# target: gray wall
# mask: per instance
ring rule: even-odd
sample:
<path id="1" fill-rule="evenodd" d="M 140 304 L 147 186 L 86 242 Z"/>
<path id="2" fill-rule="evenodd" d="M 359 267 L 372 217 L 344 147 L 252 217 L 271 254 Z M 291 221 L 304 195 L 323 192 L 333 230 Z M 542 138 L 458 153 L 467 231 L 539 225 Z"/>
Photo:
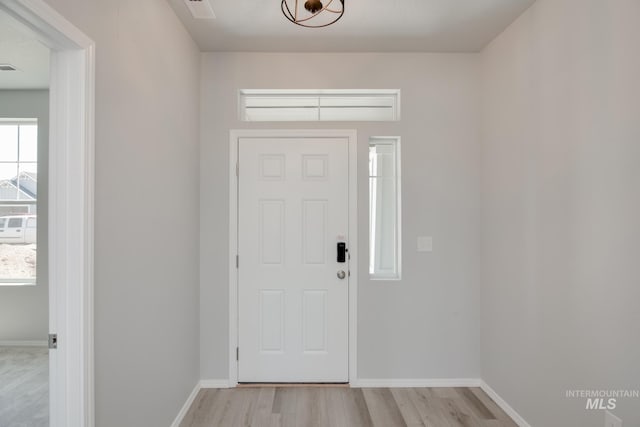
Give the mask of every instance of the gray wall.
<path id="1" fill-rule="evenodd" d="M 359 249 L 360 256 L 358 364 L 359 378 L 479 378 L 479 372 L 479 125 L 479 55 L 437 54 L 287 54 L 215 53 L 203 55 L 202 82 L 201 207 L 201 374 L 203 379 L 223 379 L 228 377 L 228 240 L 229 130 L 264 128 L 345 128 L 358 130 L 359 204 Z M 242 88 L 398 88 L 402 90 L 402 120 L 396 123 L 256 124 L 238 122 L 238 90 Z M 368 281 L 368 144 L 369 136 L 398 135 L 402 137 L 403 205 L 403 280 L 398 282 Z M 434 236 L 435 252 L 416 253 L 416 237 L 420 235 Z"/>
<path id="2" fill-rule="evenodd" d="M 37 282 L 36 286 L 0 286 L 0 341 L 46 341 L 48 333 L 48 259 L 47 255 L 48 241 L 47 216 L 48 204 L 48 142 L 49 120 L 49 97 L 48 90 L 0 90 L 0 118 L 38 118 L 38 203 L 37 210 L 39 219 L 38 224 L 37 237 L 38 241 L 36 274 Z"/>
<path id="3" fill-rule="evenodd" d="M 640 382 L 640 341 L 638 337 L 640 289 L 640 87 L 640 24 L 640 2 L 633 0 L 539 0 L 483 52 L 483 126 L 482 187 L 483 202 L 482 229 L 482 378 L 534 426 L 557 427 L 571 426 L 602 427 L 603 411 L 585 411 L 586 399 L 565 399 L 566 389 L 638 389 Z M 640 426 L 640 400 L 621 398 L 615 411 L 627 426 Z"/>
<path id="4" fill-rule="evenodd" d="M 199 98 L 199 51 L 167 3 L 156 0 L 46 0 L 96 42 L 96 118 L 95 315 L 96 405 L 97 427 L 154 427 L 170 425 L 198 381 L 198 273 L 199 169 L 198 156 Z"/>

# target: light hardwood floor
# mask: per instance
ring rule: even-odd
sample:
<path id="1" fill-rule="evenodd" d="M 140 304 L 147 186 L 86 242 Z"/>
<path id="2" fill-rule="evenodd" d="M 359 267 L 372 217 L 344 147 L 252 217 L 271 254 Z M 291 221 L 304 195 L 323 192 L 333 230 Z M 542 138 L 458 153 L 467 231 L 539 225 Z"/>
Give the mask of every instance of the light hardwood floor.
<path id="1" fill-rule="evenodd" d="M 390 389 L 386 388 L 366 389 L 335 387 L 244 387 L 232 389 L 202 389 L 179 427 L 216 427 L 220 426 L 281 427 L 405 427 L 518 427 L 480 388 L 406 388 Z"/>
<path id="2" fill-rule="evenodd" d="M 48 348 L 20 347 L 0 347 L 0 427 L 45 427 L 49 425 Z"/>

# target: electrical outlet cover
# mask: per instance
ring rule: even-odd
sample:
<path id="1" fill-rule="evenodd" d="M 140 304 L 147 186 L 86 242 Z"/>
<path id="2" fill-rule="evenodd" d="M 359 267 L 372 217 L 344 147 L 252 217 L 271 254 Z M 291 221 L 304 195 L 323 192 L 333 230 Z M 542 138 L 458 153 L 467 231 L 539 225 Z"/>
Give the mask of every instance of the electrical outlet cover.
<path id="1" fill-rule="evenodd" d="M 605 411 L 605 427 L 622 427 L 622 420 L 608 411 Z"/>

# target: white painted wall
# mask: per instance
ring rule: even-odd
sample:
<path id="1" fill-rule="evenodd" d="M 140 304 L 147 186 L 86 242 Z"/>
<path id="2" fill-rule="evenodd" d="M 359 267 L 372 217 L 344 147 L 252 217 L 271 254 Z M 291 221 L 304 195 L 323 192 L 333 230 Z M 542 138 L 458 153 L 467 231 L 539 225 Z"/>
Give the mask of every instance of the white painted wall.
<path id="1" fill-rule="evenodd" d="M 198 170 L 199 84 L 199 52 L 166 1 L 152 0 L 125 1 L 76 0 L 46 0 L 96 42 L 96 100 L 95 307 L 96 407 L 97 427 L 153 427 L 170 425 L 199 379 L 198 364 L 198 232 L 199 180 Z"/>
<path id="2" fill-rule="evenodd" d="M 556 427 L 600 427 L 604 424 L 602 411 L 585 411 L 585 399 L 565 399 L 567 389 L 638 389 L 640 383 L 638 326 L 640 322 L 640 248 L 640 48 L 640 2 L 634 0 L 540 0 L 483 51 L 482 250 L 482 377 L 533 426 Z M 640 425 L 640 400 L 620 400 L 615 411 L 628 427 Z"/>
<path id="3" fill-rule="evenodd" d="M 169 425 L 198 378 L 227 378 L 228 137 L 230 128 L 357 128 L 359 135 L 360 254 L 367 254 L 367 144 L 370 136 L 400 135 L 403 143 L 403 280 L 395 283 L 361 280 L 359 302 L 359 373 L 361 378 L 423 378 L 482 377 L 534 426 L 602 426 L 602 414 L 584 411 L 584 401 L 563 398 L 565 390 L 579 388 L 638 388 L 640 351 L 635 329 L 640 320 L 637 259 L 640 236 L 640 167 L 640 85 L 639 28 L 640 4 L 634 0 L 540 0 L 479 56 L 436 54 L 203 54 L 200 76 L 198 51 L 165 2 L 47 0 L 97 42 L 96 231 L 96 390 L 98 427 Z M 251 124 L 237 121 L 237 90 L 241 88 L 402 88 L 403 115 L 399 123 Z M 618 412 L 627 425 L 640 424 L 637 401 L 620 400 Z M 418 235 L 434 236 L 434 253 L 416 254 L 415 243 Z M 367 272 L 367 256 L 361 256 L 360 272 Z M 181 231 L 166 238 L 166 229 Z M 198 152 L 199 115 L 201 138 Z"/>
<path id="4" fill-rule="evenodd" d="M 49 95 L 48 90 L 0 90 L 0 118 L 38 118 L 38 160 L 39 164 L 38 187 L 38 248 L 36 272 L 37 282 L 36 286 L 0 286 L 0 341 L 46 341 L 48 334 L 48 258 L 47 254 L 48 242 L 47 214 L 48 206 L 48 145 L 49 113 Z"/>
<path id="5" fill-rule="evenodd" d="M 479 140 L 479 55 L 441 54 L 288 54 L 214 53 L 203 54 L 201 120 L 201 374 L 203 379 L 223 379 L 228 377 L 228 228 L 229 130 L 265 128 L 354 128 L 358 130 L 360 220 L 358 249 L 360 254 L 358 370 L 361 378 L 478 378 L 479 374 Z M 238 120 L 238 91 L 242 88 L 320 88 L 398 88 L 402 90 L 402 121 L 395 123 L 299 123 L 293 124 L 243 123 Z M 368 141 L 370 136 L 397 135 L 402 137 L 403 197 L 403 279 L 398 282 L 368 281 Z M 416 253 L 416 237 L 420 235 L 434 236 L 435 251 L 430 254 Z"/>

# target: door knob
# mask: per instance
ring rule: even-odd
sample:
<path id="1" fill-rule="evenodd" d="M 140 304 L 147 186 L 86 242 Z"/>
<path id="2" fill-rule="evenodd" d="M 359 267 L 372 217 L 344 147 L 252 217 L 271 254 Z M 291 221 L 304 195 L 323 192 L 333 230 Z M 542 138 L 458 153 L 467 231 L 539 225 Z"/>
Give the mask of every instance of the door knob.
<path id="1" fill-rule="evenodd" d="M 345 279 L 346 275 L 345 271 L 341 270 L 337 272 L 337 277 L 342 280 Z"/>

